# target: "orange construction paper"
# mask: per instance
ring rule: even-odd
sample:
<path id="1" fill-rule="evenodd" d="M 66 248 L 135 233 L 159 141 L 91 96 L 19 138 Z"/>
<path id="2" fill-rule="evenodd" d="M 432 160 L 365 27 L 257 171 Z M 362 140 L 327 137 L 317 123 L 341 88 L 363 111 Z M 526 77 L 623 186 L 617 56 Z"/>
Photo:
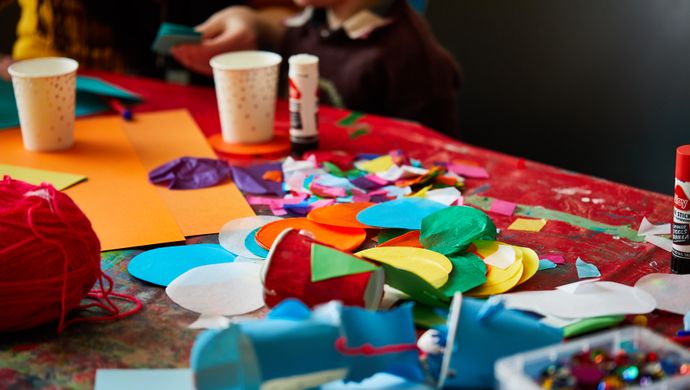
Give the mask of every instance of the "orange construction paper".
<path id="1" fill-rule="evenodd" d="M 279 234 L 286 229 L 291 228 L 299 230 L 305 230 L 311 232 L 316 240 L 323 243 L 344 251 L 351 251 L 357 248 L 362 244 L 366 237 L 366 230 L 359 228 L 350 228 L 330 226 L 317 223 L 311 221 L 306 218 L 288 218 L 272 222 L 260 228 L 256 234 L 256 240 L 258 244 L 266 249 L 269 249 Z"/>
<path id="2" fill-rule="evenodd" d="M 123 120 L 118 116 L 78 119 L 75 124 L 75 145 L 70 149 L 60 152 L 47 153 L 31 152 L 24 150 L 19 129 L 0 131 L 0 162 L 35 168 L 79 173 L 88 177 L 88 181 L 63 191 L 69 195 L 89 218 L 101 242 L 101 250 L 108 250 L 184 240 L 184 236 L 171 213 L 162 200 L 156 188 L 147 182 L 147 171 L 143 168 L 135 151 L 122 127 Z"/>
<path id="3" fill-rule="evenodd" d="M 224 141 L 221 134 L 215 134 L 209 137 L 209 142 L 214 150 L 224 154 L 244 156 L 260 156 L 278 154 L 285 154 L 289 151 L 291 146 L 288 135 L 284 134 L 275 134 L 273 140 L 264 143 L 252 144 L 231 144 Z"/>
<path id="4" fill-rule="evenodd" d="M 186 110 L 173 110 L 151 113 L 137 114 L 134 121 L 121 123 L 138 154 L 142 164 L 147 172 L 169 161 L 184 156 L 216 158 L 203 135 L 192 118 Z M 218 233 L 221 227 L 229 220 L 256 215 L 234 183 L 227 182 L 220 185 L 206 188 L 190 190 L 171 190 L 165 187 L 149 185 L 156 188 L 164 202 L 170 210 L 180 228 L 185 236 Z"/>
<path id="5" fill-rule="evenodd" d="M 372 228 L 370 225 L 363 224 L 356 219 L 357 214 L 364 209 L 372 206 L 376 203 L 366 202 L 357 202 L 353 203 L 344 203 L 318 208 L 311 211 L 306 217 L 310 220 L 322 224 L 333 226 L 356 228 Z"/>
<path id="6" fill-rule="evenodd" d="M 384 242 L 377 247 L 388 247 L 390 246 L 423 248 L 423 246 L 420 242 L 420 230 L 413 230 L 399 236 Z"/>

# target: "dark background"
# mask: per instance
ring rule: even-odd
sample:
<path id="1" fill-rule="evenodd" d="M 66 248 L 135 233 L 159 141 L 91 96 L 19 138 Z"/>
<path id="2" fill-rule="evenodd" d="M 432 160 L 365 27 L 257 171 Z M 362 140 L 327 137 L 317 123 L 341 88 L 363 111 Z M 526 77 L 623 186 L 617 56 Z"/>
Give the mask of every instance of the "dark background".
<path id="1" fill-rule="evenodd" d="M 690 0 L 519 0 L 431 0 L 425 14 L 437 36 L 461 64 L 465 75 L 465 83 L 459 95 L 463 141 L 511 154 L 659 192 L 672 194 L 675 152 L 676 145 L 690 144 Z M 0 10 L 0 52 L 9 52 L 17 13 L 16 4 Z"/>
<path id="2" fill-rule="evenodd" d="M 676 146 L 690 143 L 690 0 L 522 0 L 518 1 L 482 0 L 432 0 L 427 10 L 427 18 L 441 43 L 450 50 L 463 67 L 466 80 L 459 98 L 464 141 L 512 154 L 660 192 L 672 194 Z"/>

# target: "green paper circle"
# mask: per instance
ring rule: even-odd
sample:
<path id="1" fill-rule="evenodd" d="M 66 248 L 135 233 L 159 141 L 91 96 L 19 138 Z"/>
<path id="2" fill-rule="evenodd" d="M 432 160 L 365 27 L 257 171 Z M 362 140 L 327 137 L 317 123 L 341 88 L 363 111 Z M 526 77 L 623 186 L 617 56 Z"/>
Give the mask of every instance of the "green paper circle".
<path id="1" fill-rule="evenodd" d="M 456 206 L 445 208 L 430 214 L 422 220 L 420 239 L 421 244 L 426 248 L 447 255 L 456 254 L 465 251 L 474 240 L 496 240 L 496 227 L 490 218 L 483 211 L 467 206 Z"/>

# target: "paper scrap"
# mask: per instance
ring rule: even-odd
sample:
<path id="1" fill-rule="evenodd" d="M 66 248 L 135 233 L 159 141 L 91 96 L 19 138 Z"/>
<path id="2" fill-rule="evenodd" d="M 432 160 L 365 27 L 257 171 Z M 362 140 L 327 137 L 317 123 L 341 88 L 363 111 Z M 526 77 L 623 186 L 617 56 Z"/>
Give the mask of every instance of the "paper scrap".
<path id="1" fill-rule="evenodd" d="M 167 286 L 166 293 L 172 301 L 184 308 L 205 315 L 221 316 L 245 314 L 259 309 L 264 306 L 263 295 L 263 286 L 260 279 L 261 265 L 247 262 L 206 265 L 191 269 L 174 280 Z"/>
<path id="2" fill-rule="evenodd" d="M 546 259 L 540 259 L 539 262 L 539 266 L 538 271 L 556 268 L 557 266 L 555 263 L 550 260 Z"/>
<path id="3" fill-rule="evenodd" d="M 508 230 L 515 230 L 533 232 L 539 232 L 546 224 L 547 220 L 543 219 L 533 219 L 517 218 L 508 228 Z"/>
<path id="4" fill-rule="evenodd" d="M 647 217 L 643 217 L 643 219 L 640 224 L 638 231 L 638 235 L 642 236 L 653 235 L 664 235 L 671 234 L 671 224 L 669 223 L 659 225 L 655 225 L 648 221 Z"/>
<path id="5" fill-rule="evenodd" d="M 274 194 L 280 196 L 284 194 L 282 187 L 282 183 L 278 183 L 269 180 L 265 180 L 263 177 L 266 172 L 280 170 L 282 169 L 280 163 L 269 163 L 267 164 L 259 164 L 245 167 L 235 166 L 231 166 L 233 178 L 233 180 L 239 189 L 244 192 L 254 194 Z"/>
<path id="6" fill-rule="evenodd" d="M 482 167 L 463 164 L 456 163 L 448 164 L 448 170 L 456 174 L 467 178 L 486 179 L 490 177 L 489 173 L 486 169 Z"/>
<path id="7" fill-rule="evenodd" d="M 256 216 L 234 219 L 226 223 L 220 230 L 218 238 L 220 245 L 228 251 L 237 255 L 253 259 L 266 258 L 257 256 L 245 246 L 245 242 L 249 234 L 255 230 L 266 224 L 281 219 L 273 216 Z"/>
<path id="8" fill-rule="evenodd" d="M 652 235 L 646 235 L 645 237 L 645 241 L 654 245 L 660 248 L 669 252 L 673 251 L 672 250 L 672 245 L 673 243 L 671 239 L 663 237 Z"/>
<path id="9" fill-rule="evenodd" d="M 602 275 L 598 269 L 594 264 L 588 263 L 584 261 L 578 257 L 576 261 L 576 266 L 578 277 L 579 279 L 586 278 L 599 277 Z"/>
<path id="10" fill-rule="evenodd" d="M 473 242 L 477 250 L 477 252 L 483 259 L 483 261 L 491 266 L 504 270 L 513 264 L 516 260 L 516 251 L 512 246 L 493 241 L 480 241 L 482 240 Z"/>
<path id="11" fill-rule="evenodd" d="M 462 205 L 461 198 L 462 200 L 462 196 L 460 191 L 454 187 L 447 187 L 443 188 L 430 190 L 426 192 L 425 198 L 431 200 L 438 202 L 447 206 L 456 205 Z"/>
<path id="12" fill-rule="evenodd" d="M 97 369 L 95 379 L 94 390 L 148 390 L 155 389 L 178 390 L 195 390 L 192 369 L 184 368 L 186 369 Z"/>
<path id="13" fill-rule="evenodd" d="M 564 319 L 584 318 L 624 314 L 641 314 L 648 313 L 654 310 L 656 306 L 656 301 L 651 295 L 640 289 L 614 282 L 590 280 L 585 280 L 558 287 L 554 290 L 540 291 L 530 291 L 505 294 L 502 297 L 507 308 L 534 312 L 546 316 L 553 316 Z"/>
<path id="14" fill-rule="evenodd" d="M 207 158 L 181 157 L 157 167 L 149 172 L 149 182 L 156 184 L 167 184 L 168 189 L 196 189 L 210 187 L 229 179 L 231 171 L 227 163 L 219 160 Z"/>
<path id="15" fill-rule="evenodd" d="M 246 249 L 254 255 L 252 258 L 256 258 L 265 259 L 268 255 L 268 251 L 260 246 L 256 241 L 256 234 L 261 227 L 255 229 L 246 236 L 244 244 Z"/>
<path id="16" fill-rule="evenodd" d="M 14 179 L 23 181 L 31 184 L 38 185 L 45 182 L 49 183 L 58 190 L 62 191 L 63 190 L 87 179 L 84 175 L 52 171 L 4 164 L 0 164 L 0 178 L 6 175 L 10 176 Z"/>
<path id="17" fill-rule="evenodd" d="M 311 248 L 311 281 L 316 282 L 348 275 L 375 271 L 378 267 L 371 263 L 360 259 L 344 252 L 325 246 L 314 243 Z"/>
<path id="18" fill-rule="evenodd" d="M 563 256 L 561 255 L 552 254 L 549 254 L 545 255 L 541 255 L 541 258 L 549 260 L 555 264 L 559 265 L 560 264 L 565 264 L 565 260 Z"/>
<path id="19" fill-rule="evenodd" d="M 499 199 L 494 199 L 491 204 L 490 211 L 498 214 L 508 216 L 512 216 L 518 204 L 511 202 L 506 201 Z"/>
<path id="20" fill-rule="evenodd" d="M 690 296 L 690 274 L 676 274 L 654 273 L 643 276 L 635 283 L 635 287 L 643 290 L 652 295 L 656 300 L 658 309 L 681 315 L 684 315 L 690 311 L 690 300 L 686 297 Z"/>
<path id="21" fill-rule="evenodd" d="M 356 167 L 361 170 L 372 173 L 378 173 L 387 171 L 390 167 L 394 165 L 392 157 L 389 155 L 384 155 L 371 160 L 364 161 L 360 161 L 355 163 Z"/>

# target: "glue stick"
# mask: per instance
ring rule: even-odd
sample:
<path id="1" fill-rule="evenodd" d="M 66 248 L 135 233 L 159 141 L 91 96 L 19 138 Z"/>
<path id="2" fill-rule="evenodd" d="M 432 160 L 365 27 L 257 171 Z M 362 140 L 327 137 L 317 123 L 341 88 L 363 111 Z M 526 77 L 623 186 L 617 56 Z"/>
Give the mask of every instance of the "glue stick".
<path id="1" fill-rule="evenodd" d="M 290 135 L 292 155 L 301 156 L 304 152 L 318 148 L 318 86 L 319 76 L 318 65 L 319 61 L 318 57 L 307 54 L 298 54 L 289 57 L 289 70 L 288 74 L 289 82 Z"/>
<path id="2" fill-rule="evenodd" d="M 677 148 L 676 161 L 674 201 L 674 210 L 672 234 L 673 238 L 671 268 L 673 273 L 680 274 L 686 274 L 690 273 L 690 181 L 690 145 L 685 145 Z"/>

